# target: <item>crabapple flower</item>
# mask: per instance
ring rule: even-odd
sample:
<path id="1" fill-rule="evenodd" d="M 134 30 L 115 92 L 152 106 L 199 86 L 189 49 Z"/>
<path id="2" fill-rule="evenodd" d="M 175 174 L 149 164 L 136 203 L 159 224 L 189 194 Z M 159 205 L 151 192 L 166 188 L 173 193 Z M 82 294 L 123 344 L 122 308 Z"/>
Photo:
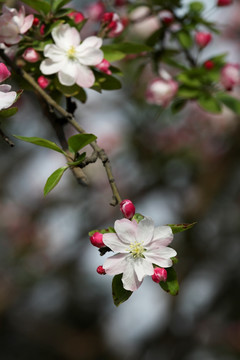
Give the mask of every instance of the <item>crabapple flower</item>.
<path id="1" fill-rule="evenodd" d="M 71 27 L 67 24 L 62 24 L 59 26 L 54 28 L 52 32 L 52 36 L 56 44 L 49 44 L 44 47 L 44 55 L 48 59 L 43 60 L 40 66 L 41 72 L 45 75 L 50 75 L 56 73 L 58 74 L 58 78 L 61 84 L 67 86 L 71 86 L 76 83 L 78 85 L 82 87 L 89 88 L 94 84 L 95 80 L 93 72 L 89 67 L 98 65 L 103 59 L 103 53 L 100 49 L 102 43 L 102 39 L 95 36 L 91 36 L 87 38 L 80 44 L 80 35 L 76 28 Z"/>
<path id="2" fill-rule="evenodd" d="M 16 100 L 17 94 L 15 91 L 9 91 L 11 90 L 11 86 L 6 84 L 2 84 L 1 86 L 0 84 L 0 110 L 5 109 L 11 106 L 14 102 Z M 1 82 L 7 79 L 11 74 L 4 63 L 0 63 L 0 82 Z"/>
<path id="3" fill-rule="evenodd" d="M 229 63 L 223 67 L 221 71 L 221 75 L 220 80 L 225 89 L 230 91 L 236 85 L 240 84 L 240 71 L 239 73 L 240 68 L 239 64 L 235 64 Z"/>
<path id="4" fill-rule="evenodd" d="M 152 280 L 157 283 L 161 282 L 162 281 L 166 282 L 167 278 L 167 273 L 166 269 L 158 267 L 157 267 L 155 268 L 154 269 L 154 274 L 152 276 Z"/>
<path id="5" fill-rule="evenodd" d="M 148 103 L 153 104 L 159 105 L 165 107 L 166 107 L 175 95 L 178 89 L 178 85 L 176 81 L 169 79 L 170 80 L 159 78 L 155 78 L 148 86 L 146 94 L 146 99 Z"/>
<path id="6" fill-rule="evenodd" d="M 208 45 L 208 44 L 212 39 L 212 35 L 208 32 L 197 32 L 195 35 L 195 40 L 198 46 L 202 48 Z"/>
<path id="7" fill-rule="evenodd" d="M 39 86 L 43 89 L 45 89 L 50 84 L 50 80 L 48 79 L 42 75 L 43 76 L 39 76 L 37 80 Z"/>
<path id="8" fill-rule="evenodd" d="M 131 200 L 126 200 L 128 199 L 124 200 L 120 203 L 120 209 L 123 214 L 125 218 L 130 219 L 134 216 L 135 212 L 135 207 L 132 202 Z"/>
<path id="9" fill-rule="evenodd" d="M 145 276 L 152 276 L 154 273 L 154 269 L 153 264 L 166 268 L 172 266 L 172 257 L 176 256 L 176 251 L 168 246 L 171 242 L 173 238 L 173 234 L 171 228 L 168 226 L 162 226 L 154 228 L 154 224 L 152 218 L 144 217 L 139 223 L 127 219 L 117 220 L 114 225 L 115 233 L 107 233 L 103 234 L 103 243 L 116 253 L 116 254 L 110 257 L 104 262 L 103 267 L 108 275 L 112 275 L 123 274 L 122 279 L 123 287 L 127 290 L 134 291 L 138 289 L 142 282 Z"/>
<path id="10" fill-rule="evenodd" d="M 100 232 L 95 232 L 90 238 L 90 240 L 93 246 L 95 246 L 99 248 L 103 247 L 106 245 L 103 242 L 103 234 L 99 233 Z"/>
<path id="11" fill-rule="evenodd" d="M 22 56 L 23 56 L 24 60 L 28 61 L 29 62 L 33 63 L 37 62 L 40 58 L 40 56 L 38 52 L 34 49 L 29 47 L 30 48 L 27 48 L 24 52 Z"/>
<path id="12" fill-rule="evenodd" d="M 232 0 L 218 0 L 217 5 L 218 6 L 227 6 L 232 4 Z"/>
<path id="13" fill-rule="evenodd" d="M 32 14 L 25 17 L 25 10 L 23 5 L 18 12 L 15 8 L 9 8 L 3 4 L 2 10 L 2 14 L 0 17 L 0 42 L 4 43 L 9 45 L 16 44 L 21 40 L 23 34 L 27 32 L 31 27 L 35 18 Z"/>

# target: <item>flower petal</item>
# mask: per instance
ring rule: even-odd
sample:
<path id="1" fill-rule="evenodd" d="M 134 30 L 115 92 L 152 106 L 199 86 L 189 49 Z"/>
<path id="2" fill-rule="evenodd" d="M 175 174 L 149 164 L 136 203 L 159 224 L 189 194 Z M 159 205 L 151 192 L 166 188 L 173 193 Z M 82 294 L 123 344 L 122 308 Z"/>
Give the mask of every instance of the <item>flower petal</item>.
<path id="1" fill-rule="evenodd" d="M 64 64 L 66 65 L 59 71 L 58 76 L 60 83 L 66 86 L 71 86 L 75 83 L 76 83 L 78 67 L 78 65 L 76 62 L 72 61 L 68 61 Z"/>
<path id="2" fill-rule="evenodd" d="M 64 60 L 65 57 L 66 59 L 66 54 L 64 50 L 60 48 L 53 44 L 49 44 L 45 46 L 44 51 L 44 56 L 49 58 L 54 61 L 57 62 Z"/>
<path id="3" fill-rule="evenodd" d="M 143 242 L 144 245 L 148 245 L 152 239 L 153 238 L 154 228 L 154 224 L 152 219 L 148 217 L 144 217 L 139 223 L 137 229 L 137 241 L 139 242 Z"/>
<path id="4" fill-rule="evenodd" d="M 83 41 L 79 47 L 78 46 L 79 51 L 82 51 L 86 49 L 87 48 L 94 48 L 98 49 L 102 46 L 102 42 L 103 42 L 101 38 L 95 36 L 92 36 L 88 37 Z"/>
<path id="5" fill-rule="evenodd" d="M 148 275 L 150 276 L 154 274 L 154 271 L 152 263 L 143 258 L 137 258 L 139 259 L 134 259 L 133 263 L 134 269 L 137 275 L 139 281 L 142 281 L 144 277 Z"/>
<path id="6" fill-rule="evenodd" d="M 173 240 L 173 236 L 172 229 L 168 226 L 159 226 L 161 227 L 157 227 L 154 229 L 153 242 L 155 242 L 159 245 L 165 246 L 169 245 L 172 241 Z"/>
<path id="7" fill-rule="evenodd" d="M 106 259 L 106 260 L 103 265 L 103 267 L 108 275 L 115 275 L 123 273 L 127 264 L 125 259 L 127 255 L 123 254 L 116 254 Z"/>
<path id="8" fill-rule="evenodd" d="M 1 82 L 8 78 L 11 74 L 10 72 L 4 63 L 0 63 L 0 82 Z"/>
<path id="9" fill-rule="evenodd" d="M 23 34 L 28 31 L 31 27 L 33 23 L 34 17 L 31 13 L 30 15 L 26 16 L 24 20 L 23 24 L 20 29 L 20 33 Z"/>
<path id="10" fill-rule="evenodd" d="M 5 92 L 5 93 L 10 91 L 11 89 L 11 85 L 7 84 L 4 84 L 0 85 L 0 90 L 1 92 Z"/>
<path id="11" fill-rule="evenodd" d="M 105 233 L 107 234 L 103 234 L 103 241 L 105 245 L 109 247 L 112 251 L 119 253 L 125 253 L 129 252 L 126 249 L 126 244 L 122 242 L 120 238 L 114 233 Z"/>
<path id="12" fill-rule="evenodd" d="M 18 94 L 14 91 L 8 92 L 7 93 L 3 92 L 0 91 L 0 110 L 5 109 L 11 106 L 15 100 L 17 95 Z"/>
<path id="13" fill-rule="evenodd" d="M 145 258 L 152 263 L 164 268 L 170 267 L 172 266 L 172 262 L 171 258 L 177 255 L 176 251 L 170 247 L 160 246 L 156 248 L 151 247 L 148 251 L 144 253 Z"/>
<path id="14" fill-rule="evenodd" d="M 132 242 L 136 241 L 137 227 L 139 225 L 137 225 L 129 220 L 127 219 L 123 219 L 115 221 L 114 228 L 118 236 L 121 240 L 121 241 L 127 245 L 128 245 Z"/>
<path id="15" fill-rule="evenodd" d="M 92 48 L 86 48 L 85 50 L 80 52 L 77 48 L 77 57 L 80 63 L 84 65 L 96 65 L 100 63 L 103 59 L 104 56 L 102 51 L 98 49 Z"/>
<path id="16" fill-rule="evenodd" d="M 52 34 L 52 36 L 57 46 L 62 49 L 67 50 L 72 46 L 78 46 L 80 42 L 80 35 L 76 28 L 72 27 L 71 28 L 69 24 L 61 24 L 53 29 Z"/>
<path id="17" fill-rule="evenodd" d="M 95 82 L 95 78 L 93 73 L 91 69 L 84 65 L 78 64 L 77 68 L 76 83 L 81 87 L 87 88 L 91 87 L 94 83 Z"/>
<path id="18" fill-rule="evenodd" d="M 40 70 L 43 74 L 48 75 L 53 74 L 59 71 L 63 68 L 65 64 L 64 61 L 56 62 L 50 59 L 44 59 L 40 65 Z"/>
<path id="19" fill-rule="evenodd" d="M 126 264 L 126 266 L 123 273 L 122 279 L 123 287 L 127 290 L 134 291 L 138 289 L 142 282 L 143 281 L 139 281 L 136 273 L 133 266 L 132 261 L 127 261 Z"/>

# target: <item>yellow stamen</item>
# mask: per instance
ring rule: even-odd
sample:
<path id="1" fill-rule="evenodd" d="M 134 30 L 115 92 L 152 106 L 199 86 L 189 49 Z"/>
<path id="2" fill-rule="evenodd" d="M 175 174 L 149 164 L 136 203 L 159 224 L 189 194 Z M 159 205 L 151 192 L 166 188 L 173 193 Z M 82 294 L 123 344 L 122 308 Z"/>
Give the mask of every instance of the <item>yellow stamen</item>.
<path id="1" fill-rule="evenodd" d="M 76 54 L 76 50 L 74 46 L 71 46 L 69 50 L 68 49 L 67 54 L 68 58 L 73 60 L 74 58 L 75 60 Z"/>
<path id="2" fill-rule="evenodd" d="M 142 244 L 144 243 L 142 242 L 138 242 L 134 241 L 136 242 L 132 242 L 127 250 L 128 251 L 131 253 L 134 258 L 144 257 L 143 254 L 143 253 L 145 250 Z"/>

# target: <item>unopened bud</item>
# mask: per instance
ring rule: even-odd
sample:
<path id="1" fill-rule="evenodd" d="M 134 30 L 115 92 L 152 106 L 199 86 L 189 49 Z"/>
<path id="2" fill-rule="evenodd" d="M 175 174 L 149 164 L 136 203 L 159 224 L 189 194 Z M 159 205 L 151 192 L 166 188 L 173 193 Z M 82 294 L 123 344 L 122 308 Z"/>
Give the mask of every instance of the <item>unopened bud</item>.
<path id="1" fill-rule="evenodd" d="M 232 0 L 218 0 L 217 5 L 218 6 L 227 6 L 232 4 Z"/>
<path id="2" fill-rule="evenodd" d="M 154 269 L 154 274 L 152 276 L 152 280 L 157 283 L 162 282 L 160 281 L 166 282 L 167 278 L 167 273 L 166 269 L 158 267 L 157 267 L 155 268 Z"/>
<path id="3" fill-rule="evenodd" d="M 33 21 L 33 25 L 36 26 L 38 26 L 40 21 L 36 16 Z"/>
<path id="4" fill-rule="evenodd" d="M 95 246 L 99 248 L 103 247 L 106 245 L 103 242 L 103 234 L 99 233 L 100 232 L 95 232 L 90 238 L 90 240 L 93 246 Z"/>
<path id="5" fill-rule="evenodd" d="M 28 48 L 24 51 L 23 55 L 22 55 L 25 61 L 29 62 L 34 63 L 38 61 L 39 61 L 40 57 L 39 53 L 34 49 L 29 47 L 30 48 Z"/>
<path id="6" fill-rule="evenodd" d="M 165 25 L 169 25 L 174 21 L 174 17 L 172 13 L 173 12 L 171 12 L 167 10 L 163 10 L 159 12 L 158 17 L 160 18 L 161 22 L 165 24 Z"/>
<path id="7" fill-rule="evenodd" d="M 125 218 L 130 219 L 134 216 L 135 212 L 135 207 L 132 202 L 131 200 L 126 199 L 124 200 L 120 203 L 120 209 L 123 214 Z"/>
<path id="8" fill-rule="evenodd" d="M 80 12 L 74 11 L 71 12 L 67 15 L 76 23 L 74 24 L 79 24 L 81 22 L 85 19 L 84 15 Z"/>
<path id="9" fill-rule="evenodd" d="M 43 76 L 44 75 L 40 76 L 37 80 L 38 83 L 41 88 L 44 89 L 49 85 L 50 81 L 50 80 L 45 77 Z"/>
<path id="10" fill-rule="evenodd" d="M 96 65 L 96 68 L 103 72 L 104 73 L 108 74 L 109 75 L 113 74 L 112 73 L 110 69 L 109 68 L 111 64 L 105 59 L 103 59 L 100 64 Z"/>
<path id="11" fill-rule="evenodd" d="M 195 40 L 198 46 L 202 48 L 208 45 L 208 44 L 212 39 L 212 35 L 208 32 L 197 32 L 195 35 Z"/>
<path id="12" fill-rule="evenodd" d="M 47 25 L 43 24 L 42 24 L 40 28 L 40 33 L 43 37 L 44 36 L 45 30 L 45 26 Z"/>
<path id="13" fill-rule="evenodd" d="M 238 64 L 227 63 L 223 68 L 222 67 L 220 81 L 226 90 L 230 91 L 235 86 L 240 84 L 240 65 Z"/>
<path id="14" fill-rule="evenodd" d="M 1 82 L 8 78 L 11 74 L 10 72 L 4 63 L 0 63 L 0 82 Z"/>
<path id="15" fill-rule="evenodd" d="M 204 67 L 208 70 L 212 70 L 210 69 L 214 68 L 215 65 L 213 61 L 209 60 L 208 60 L 204 62 Z"/>
<path id="16" fill-rule="evenodd" d="M 96 268 L 97 273 L 101 275 L 105 275 L 106 274 L 105 270 L 101 264 L 100 266 L 98 266 L 97 270 Z"/>

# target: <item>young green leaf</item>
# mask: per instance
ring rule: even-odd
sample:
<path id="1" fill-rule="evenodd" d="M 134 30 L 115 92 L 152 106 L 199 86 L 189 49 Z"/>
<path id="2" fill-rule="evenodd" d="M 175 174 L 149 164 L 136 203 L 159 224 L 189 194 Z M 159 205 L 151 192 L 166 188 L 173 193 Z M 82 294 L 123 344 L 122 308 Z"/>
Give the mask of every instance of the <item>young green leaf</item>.
<path id="1" fill-rule="evenodd" d="M 132 220 L 136 220 L 138 224 L 144 217 L 143 215 L 139 213 L 135 213 L 135 214 L 132 219 Z"/>
<path id="2" fill-rule="evenodd" d="M 240 100 L 229 95 L 225 93 L 219 93 L 215 96 L 217 96 L 217 99 L 221 101 L 221 102 L 235 113 L 238 115 L 240 115 Z"/>
<path id="3" fill-rule="evenodd" d="M 173 234 L 180 232 L 185 231 L 193 227 L 196 223 L 195 221 L 194 223 L 190 223 L 174 224 L 167 224 L 167 226 L 170 226 L 172 230 Z"/>
<path id="4" fill-rule="evenodd" d="M 213 113 L 221 113 L 222 108 L 221 105 L 220 101 L 209 94 L 210 95 L 205 94 L 207 95 L 203 95 L 198 98 L 198 103 L 202 108 L 208 112 Z"/>
<path id="5" fill-rule="evenodd" d="M 70 166 L 77 166 L 84 160 L 86 156 L 86 152 L 85 152 L 81 154 L 76 161 L 72 162 L 71 162 L 66 163 Z"/>
<path id="6" fill-rule="evenodd" d="M 0 117 L 4 117 L 4 118 L 13 116 L 14 115 L 17 113 L 18 109 L 17 107 L 11 107 L 13 108 L 4 109 L 0 111 Z"/>
<path id="7" fill-rule="evenodd" d="M 114 77 L 110 75 L 104 74 L 105 73 L 94 72 L 96 80 L 96 81 L 101 87 L 101 89 L 106 90 L 117 90 L 121 88 L 122 86 L 120 81 Z"/>
<path id="8" fill-rule="evenodd" d="M 132 294 L 132 292 L 124 289 L 123 286 L 121 278 L 122 278 L 122 274 L 118 274 L 120 275 L 115 275 L 112 282 L 112 293 L 113 299 L 115 306 L 119 306 L 119 305 L 127 300 Z"/>
<path id="9" fill-rule="evenodd" d="M 20 140 L 27 142 L 32 143 L 36 145 L 48 148 L 63 154 L 66 155 L 66 153 L 57 145 L 55 143 L 45 139 L 36 137 L 26 137 L 14 135 L 14 137 Z"/>
<path id="10" fill-rule="evenodd" d="M 189 48 L 193 45 L 193 41 L 191 35 L 186 31 L 181 31 L 177 33 L 177 37 L 179 41 L 182 46 L 182 47 L 187 49 Z"/>
<path id="11" fill-rule="evenodd" d="M 52 10 L 54 13 L 60 9 L 65 5 L 71 1 L 72 0 L 54 0 L 52 6 Z"/>
<path id="12" fill-rule="evenodd" d="M 163 290 L 170 293 L 170 294 L 174 296 L 178 294 L 179 288 L 179 284 L 177 279 L 177 275 L 173 267 L 171 267 L 166 269 L 167 271 L 167 278 L 166 282 L 161 281 L 159 284 Z"/>
<path id="13" fill-rule="evenodd" d="M 75 152 L 75 153 L 84 147 L 97 139 L 97 138 L 95 135 L 91 134 L 79 134 L 71 136 L 68 140 L 69 148 Z"/>
<path id="14" fill-rule="evenodd" d="M 44 187 L 44 196 L 46 196 L 59 182 L 63 174 L 68 168 L 68 166 L 65 166 L 58 169 L 51 174 L 47 180 L 47 181 Z"/>
<path id="15" fill-rule="evenodd" d="M 50 12 L 51 8 L 50 3 L 48 1 L 44 0 L 22 0 L 22 2 L 34 9 L 40 13 L 43 12 L 44 14 L 48 14 Z"/>

